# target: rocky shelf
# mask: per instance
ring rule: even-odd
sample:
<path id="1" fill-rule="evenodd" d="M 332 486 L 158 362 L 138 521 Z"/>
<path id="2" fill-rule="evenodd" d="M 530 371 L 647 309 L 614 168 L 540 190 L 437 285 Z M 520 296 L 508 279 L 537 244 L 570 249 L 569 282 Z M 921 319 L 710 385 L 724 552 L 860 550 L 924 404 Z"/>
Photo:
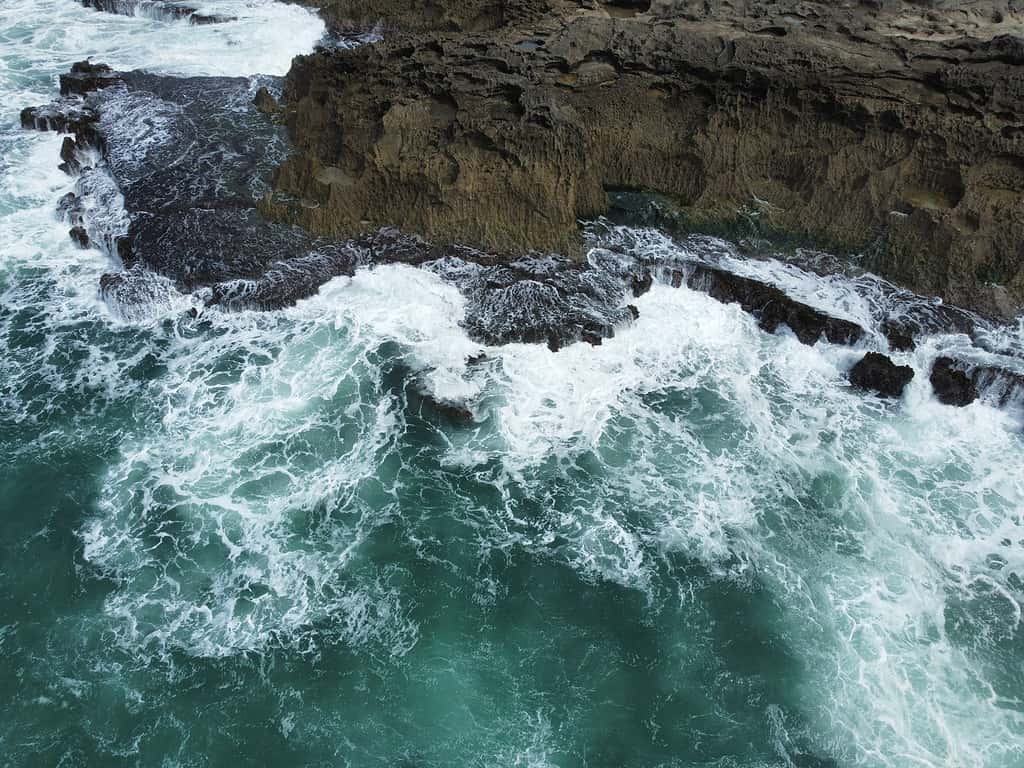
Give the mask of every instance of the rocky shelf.
<path id="1" fill-rule="evenodd" d="M 21 112 L 24 128 L 65 132 L 60 166 L 78 181 L 58 210 L 77 246 L 101 246 L 122 269 L 102 278 L 99 291 L 125 316 L 171 290 L 194 294 L 205 306 L 275 310 L 312 294 L 328 279 L 387 262 L 417 265 L 456 285 L 467 299 L 463 326 L 481 343 L 600 344 L 638 316 L 632 301 L 658 283 L 703 291 L 720 302 L 739 304 L 767 333 L 786 328 L 804 344 L 827 342 L 907 352 L 925 333 L 966 334 L 982 349 L 992 322 L 973 313 L 892 288 L 870 329 L 807 304 L 767 280 L 735 272 L 711 250 L 698 257 L 639 251 L 616 237 L 610 220 L 582 227 L 579 220 L 608 212 L 685 238 L 688 228 L 713 229 L 741 211 L 760 218 L 766 231 L 854 247 L 874 239 L 873 268 L 903 283 L 997 317 L 1020 309 L 1023 169 L 1015 129 L 1017 38 L 992 32 L 1016 24 L 1016 9 L 926 14 L 929 40 L 912 39 L 899 25 L 901 4 L 866 3 L 826 12 L 813 3 L 745 6 L 666 3 L 507 3 L 494 14 L 470 2 L 449 17 L 385 6 L 333 3 L 324 9 L 337 35 L 360 35 L 384 22 L 389 41 L 350 50 L 326 48 L 296 60 L 287 78 L 171 78 L 80 61 L 60 80 L 61 100 Z M 931 385 L 942 403 L 1024 405 L 1024 378 L 1015 362 L 994 365 L 988 348 L 981 360 L 940 357 L 932 364 Z M 849 372 L 852 385 L 888 397 L 900 397 L 914 372 L 870 351 Z M 994 262 L 1008 279 L 993 283 Z"/>

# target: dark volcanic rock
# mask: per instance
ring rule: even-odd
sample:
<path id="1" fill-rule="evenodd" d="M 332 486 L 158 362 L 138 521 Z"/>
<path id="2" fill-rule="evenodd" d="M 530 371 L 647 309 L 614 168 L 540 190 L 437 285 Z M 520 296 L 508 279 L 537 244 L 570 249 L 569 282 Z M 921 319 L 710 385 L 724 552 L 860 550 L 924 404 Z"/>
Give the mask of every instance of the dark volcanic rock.
<path id="1" fill-rule="evenodd" d="M 455 423 L 464 425 L 474 423 L 475 417 L 471 409 L 464 404 L 440 399 L 430 394 L 424 393 L 421 396 L 425 404 L 432 410 L 447 420 Z"/>
<path id="2" fill-rule="evenodd" d="M 900 398 L 906 386 L 914 378 L 914 370 L 909 366 L 898 366 L 887 356 L 874 352 L 869 352 L 849 371 L 848 378 L 853 386 L 863 389 L 873 391 L 884 397 Z"/>
<path id="3" fill-rule="evenodd" d="M 88 61 L 83 61 L 73 64 L 69 73 L 60 76 L 60 92 L 62 96 L 77 95 L 82 96 L 94 91 L 109 87 L 121 81 L 119 75 L 111 70 L 110 66 L 103 64 L 94 64 Z"/>
<path id="4" fill-rule="evenodd" d="M 1003 407 L 1011 405 L 1024 406 L 1024 372 L 995 364 L 981 364 L 941 356 L 935 361 L 931 380 L 938 399 L 945 404 L 964 406 L 978 399 L 993 405 Z"/>
<path id="5" fill-rule="evenodd" d="M 313 0 L 334 24 L 382 21 L 397 33 L 383 44 L 298 57 L 287 79 L 288 125 L 299 153 L 282 164 L 275 186 L 289 195 L 266 207 L 276 217 L 325 234 L 345 236 L 391 224 L 441 243 L 466 243 L 499 252 L 554 251 L 579 254 L 577 222 L 607 210 L 607 188 L 659 191 L 675 200 L 695 228 L 748 214 L 768 229 L 822 241 L 839 249 L 874 253 L 872 269 L 919 292 L 1005 317 L 1024 307 L 1024 129 L 1024 61 L 1018 41 L 1001 33 L 1024 20 L 1017 3 L 817 2 L 802 0 L 719 2 L 660 0 L 650 3 L 505 2 L 490 0 L 422 2 Z"/>
<path id="6" fill-rule="evenodd" d="M 107 13 L 130 16 L 137 15 L 150 16 L 154 18 L 177 19 L 188 17 L 196 11 L 195 7 L 171 1 L 165 2 L 161 0 L 78 0 L 83 6 Z"/>
<path id="7" fill-rule="evenodd" d="M 930 379 L 936 398 L 943 404 L 963 407 L 972 403 L 978 398 L 978 392 L 974 384 L 968 375 L 957 367 L 953 359 L 946 357 L 940 357 L 935 360 L 931 374 Z"/>
<path id="8" fill-rule="evenodd" d="M 80 248 L 85 249 L 89 247 L 90 241 L 88 234 L 84 227 L 80 226 L 74 226 L 69 231 L 69 236 Z"/>
<path id="9" fill-rule="evenodd" d="M 20 121 L 23 128 L 31 130 L 62 132 L 73 132 L 84 129 L 87 125 L 95 122 L 97 118 L 95 112 L 77 101 L 63 101 L 37 107 L 25 107 L 20 114 Z"/>
<path id="10" fill-rule="evenodd" d="M 881 329 L 886 338 L 891 349 L 898 351 L 909 351 L 914 349 L 916 345 L 913 334 L 904 326 L 889 322 L 883 322 Z"/>
<path id="11" fill-rule="evenodd" d="M 971 379 L 983 399 L 995 405 L 1004 406 L 1015 404 L 1019 406 L 1024 406 L 1024 373 L 997 366 L 980 365 L 973 368 L 970 372 Z"/>
<path id="12" fill-rule="evenodd" d="M 634 275 L 631 280 L 631 288 L 633 297 L 638 298 L 646 293 L 651 289 L 653 282 L 653 277 L 648 270 L 644 270 L 640 275 Z"/>
<path id="13" fill-rule="evenodd" d="M 581 263 L 553 256 L 524 259 L 504 264 L 494 264 L 467 249 L 457 249 L 423 265 L 458 287 L 467 300 L 463 324 L 472 338 L 490 344 L 523 343 L 542 343 L 555 351 L 582 340 L 595 345 L 615 335 L 615 328 L 627 325 L 635 318 L 624 303 L 627 287 L 625 281 L 591 263 Z"/>
<path id="14" fill-rule="evenodd" d="M 73 192 L 69 192 L 60 198 L 57 204 L 57 216 L 62 221 L 70 223 L 75 226 L 80 226 L 82 223 L 82 203 L 80 198 Z"/>
<path id="15" fill-rule="evenodd" d="M 76 143 L 74 139 L 70 137 L 65 137 L 62 143 L 60 153 L 60 157 L 62 161 L 61 169 L 70 174 L 76 174 L 80 169 L 80 165 L 76 157 Z"/>
<path id="16" fill-rule="evenodd" d="M 703 291 L 720 302 L 740 304 L 743 309 L 755 315 L 761 328 L 769 332 L 774 332 L 782 325 L 788 326 L 803 344 L 813 345 L 823 336 L 830 342 L 838 344 L 852 344 L 864 336 L 864 329 L 854 322 L 834 317 L 792 298 L 776 287 L 709 266 L 697 265 L 687 272 L 678 272 L 673 277 L 673 285 L 685 281 L 688 287 Z"/>

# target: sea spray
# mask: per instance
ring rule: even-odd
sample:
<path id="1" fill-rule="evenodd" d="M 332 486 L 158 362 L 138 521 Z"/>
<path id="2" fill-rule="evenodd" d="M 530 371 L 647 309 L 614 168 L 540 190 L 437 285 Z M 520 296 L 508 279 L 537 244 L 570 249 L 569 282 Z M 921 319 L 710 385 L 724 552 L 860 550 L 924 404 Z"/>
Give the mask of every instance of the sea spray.
<path id="1" fill-rule="evenodd" d="M 867 328 L 861 345 L 802 344 L 789 332 L 765 333 L 751 314 L 692 289 L 659 281 L 634 301 L 639 315 L 597 346 L 483 345 L 464 330 L 468 298 L 436 271 L 391 264 L 330 280 L 315 295 L 277 312 L 201 310 L 186 293 L 130 315 L 100 294 L 100 276 L 115 266 L 99 249 L 76 250 L 53 211 L 76 181 L 56 170 L 59 138 L 21 130 L 12 110 L 0 136 L 0 390 L 3 500 L 0 686 L 13 692 L 0 725 L 6 755 L 12 764 L 194 763 L 409 765 L 1011 766 L 1024 761 L 1020 623 L 1024 568 L 1024 441 L 1019 413 L 982 400 L 959 410 L 933 398 L 927 374 L 939 354 L 971 354 L 1010 365 L 1022 346 L 1021 327 L 922 332 L 914 350 L 888 352 L 916 373 L 902 400 L 884 401 L 851 389 L 845 374 L 865 348 L 887 348 L 882 322 L 930 307 L 867 275 L 824 276 L 779 260 L 748 260 L 722 240 L 673 241 L 646 229 L 607 231 L 600 246 L 630 255 L 694 258 L 777 284 L 802 301 Z M 321 34 L 320 21 L 292 5 L 217 3 L 240 21 L 210 26 L 101 15 L 72 3 L 16 0 L 0 8 L 1 86 L 11 106 L 45 102 L 57 74 L 89 52 L 117 67 L 186 75 L 279 74 Z M 466 404 L 470 419 L 454 419 L 444 402 Z"/>

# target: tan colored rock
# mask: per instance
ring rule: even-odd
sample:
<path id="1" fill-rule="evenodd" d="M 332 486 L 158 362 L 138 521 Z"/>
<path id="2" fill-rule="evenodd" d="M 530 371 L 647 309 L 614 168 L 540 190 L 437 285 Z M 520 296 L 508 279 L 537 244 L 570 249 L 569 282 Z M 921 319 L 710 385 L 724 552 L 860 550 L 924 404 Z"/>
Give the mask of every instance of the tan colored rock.
<path id="1" fill-rule="evenodd" d="M 331 235 L 348 235 L 391 224 L 440 242 L 466 243 L 497 251 L 579 250 L 578 221 L 605 212 L 608 188 L 644 189 L 670 196 L 696 225 L 752 215 L 767 228 L 822 242 L 838 250 L 872 254 L 868 266 L 906 286 L 993 314 L 1013 315 L 1024 305 L 1024 40 L 1001 31 L 1024 31 L 1016 2 L 908 3 L 873 0 L 843 3 L 661 0 L 583 5 L 552 0 L 546 12 L 531 3 L 497 17 L 484 34 L 469 22 L 437 25 L 457 32 L 398 34 L 384 43 L 348 51 L 320 52 L 296 60 L 286 84 L 287 120 L 298 154 L 280 168 L 275 183 L 281 194 L 263 204 L 267 213 Z M 360 3 L 366 13 L 391 13 L 395 29 L 430 26 L 411 11 Z"/>

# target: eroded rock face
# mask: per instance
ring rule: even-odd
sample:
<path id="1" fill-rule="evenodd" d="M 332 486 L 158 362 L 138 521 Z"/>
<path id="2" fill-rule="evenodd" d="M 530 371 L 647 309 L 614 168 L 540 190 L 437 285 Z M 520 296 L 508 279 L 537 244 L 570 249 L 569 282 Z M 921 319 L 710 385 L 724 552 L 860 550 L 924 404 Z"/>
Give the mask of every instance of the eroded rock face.
<path id="1" fill-rule="evenodd" d="M 883 397 L 894 398 L 901 397 L 905 388 L 914 377 L 914 370 L 909 366 L 896 365 L 891 359 L 884 355 L 874 352 L 869 352 L 853 366 L 848 375 L 850 383 L 857 388 L 875 392 Z"/>
<path id="2" fill-rule="evenodd" d="M 383 22 L 396 32 L 383 44 L 298 57 L 287 80 L 288 130 L 300 153 L 283 164 L 276 177 L 277 196 L 264 211 L 322 233 L 347 236 L 390 224 L 439 242 L 464 243 L 499 252 L 524 253 L 533 249 L 579 255 L 578 221 L 605 212 L 608 188 L 640 188 L 670 195 L 696 226 L 748 214 L 774 229 L 874 255 L 870 267 L 912 289 L 993 314 L 1011 316 L 1024 305 L 1024 67 L 1024 19 L 1016 2 L 916 3 L 877 0 L 849 3 L 666 0 L 580 4 L 575 2 L 359 3 L 337 0 L 325 6 L 332 24 Z"/>

